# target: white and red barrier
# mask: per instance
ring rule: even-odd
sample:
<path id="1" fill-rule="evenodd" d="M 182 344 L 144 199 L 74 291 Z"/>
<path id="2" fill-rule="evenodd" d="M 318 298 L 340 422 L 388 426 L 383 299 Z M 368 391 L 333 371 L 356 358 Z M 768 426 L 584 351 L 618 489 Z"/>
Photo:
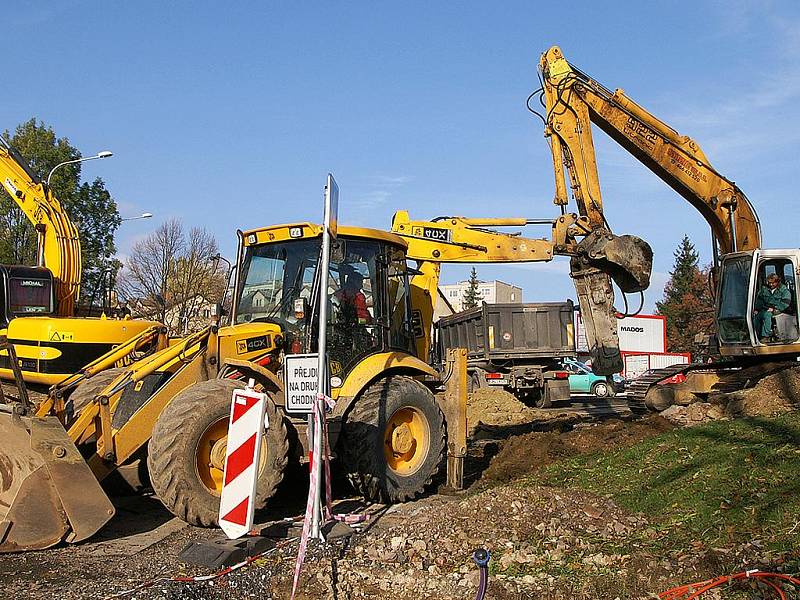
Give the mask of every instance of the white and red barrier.
<path id="1" fill-rule="evenodd" d="M 219 511 L 219 525 L 230 539 L 237 539 L 252 530 L 255 508 L 254 503 L 258 479 L 258 462 L 264 430 L 269 425 L 265 421 L 266 395 L 252 390 L 252 380 L 246 389 L 234 390 L 232 398 L 224 472 L 224 478 Z"/>

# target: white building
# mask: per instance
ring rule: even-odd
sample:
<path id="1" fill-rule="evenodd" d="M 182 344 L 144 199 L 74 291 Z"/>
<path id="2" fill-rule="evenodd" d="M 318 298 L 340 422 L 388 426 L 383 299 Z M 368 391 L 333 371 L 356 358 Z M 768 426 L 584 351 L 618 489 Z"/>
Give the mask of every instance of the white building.
<path id="1" fill-rule="evenodd" d="M 478 295 L 480 300 L 489 304 L 502 303 L 522 303 L 522 297 L 523 293 L 522 288 L 497 280 L 489 282 L 480 281 L 478 287 Z M 441 293 L 457 313 L 463 310 L 463 302 L 464 296 L 469 288 L 470 284 L 468 280 L 453 284 L 440 286 Z"/>

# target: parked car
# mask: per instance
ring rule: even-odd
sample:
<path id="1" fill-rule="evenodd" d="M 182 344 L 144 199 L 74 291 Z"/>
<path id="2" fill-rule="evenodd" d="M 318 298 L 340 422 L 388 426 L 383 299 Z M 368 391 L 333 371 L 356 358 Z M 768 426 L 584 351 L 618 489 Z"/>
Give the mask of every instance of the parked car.
<path id="1" fill-rule="evenodd" d="M 562 360 L 563 368 L 569 373 L 568 379 L 571 393 L 590 393 L 599 398 L 607 397 L 611 397 L 624 390 L 624 379 L 618 374 L 613 375 L 610 379 L 604 376 L 597 375 L 593 373 L 590 367 L 583 363 L 574 359 L 566 358 Z"/>

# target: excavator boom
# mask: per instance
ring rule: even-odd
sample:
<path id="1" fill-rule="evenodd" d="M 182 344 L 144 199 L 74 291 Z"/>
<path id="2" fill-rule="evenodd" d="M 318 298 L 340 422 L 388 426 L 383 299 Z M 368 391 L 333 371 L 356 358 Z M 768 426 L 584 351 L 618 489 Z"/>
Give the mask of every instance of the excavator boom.
<path id="1" fill-rule="evenodd" d="M 583 206 L 594 222 L 601 218 L 602 199 L 591 130 L 592 122 L 694 206 L 709 224 L 722 253 L 752 250 L 761 247 L 761 229 L 755 210 L 746 196 L 735 184 L 715 170 L 698 144 L 687 136 L 682 135 L 627 97 L 622 90 L 611 91 L 569 63 L 557 47 L 551 47 L 540 59 L 540 69 L 543 77 L 546 114 L 546 134 L 550 139 L 556 178 L 556 204 L 567 204 L 564 166 L 568 171 L 573 194 L 579 207 Z"/>
<path id="2" fill-rule="evenodd" d="M 21 155 L 0 136 L 0 181 L 13 200 L 37 230 L 38 240 L 37 262 L 39 266 L 45 266 L 52 272 L 55 282 L 56 314 L 60 316 L 73 316 L 76 302 L 79 296 L 81 276 L 81 247 L 77 229 L 51 191 L 30 169 Z"/>

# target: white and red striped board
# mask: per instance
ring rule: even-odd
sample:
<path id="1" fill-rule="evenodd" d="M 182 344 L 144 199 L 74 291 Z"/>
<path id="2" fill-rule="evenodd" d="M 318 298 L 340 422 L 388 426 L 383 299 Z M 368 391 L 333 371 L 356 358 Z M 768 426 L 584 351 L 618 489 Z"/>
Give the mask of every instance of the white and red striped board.
<path id="1" fill-rule="evenodd" d="M 252 530 L 255 509 L 254 502 L 258 478 L 258 463 L 265 424 L 266 396 L 249 388 L 233 391 L 224 472 L 224 477 L 220 503 L 219 520 L 220 526 L 229 539 L 237 539 Z"/>

